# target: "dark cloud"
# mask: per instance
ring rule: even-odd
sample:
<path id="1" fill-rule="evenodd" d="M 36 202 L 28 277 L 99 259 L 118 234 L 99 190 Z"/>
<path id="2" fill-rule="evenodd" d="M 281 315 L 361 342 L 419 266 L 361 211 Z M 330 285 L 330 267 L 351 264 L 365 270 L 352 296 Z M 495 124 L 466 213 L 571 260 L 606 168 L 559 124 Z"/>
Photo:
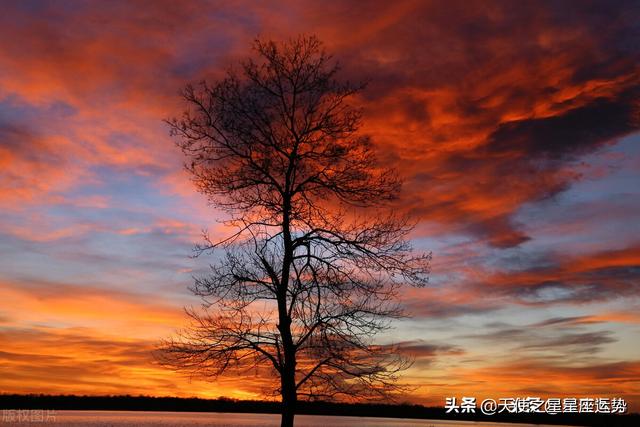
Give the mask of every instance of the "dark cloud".
<path id="1" fill-rule="evenodd" d="M 640 292 L 640 266 L 611 267 L 568 273 L 557 272 L 559 279 L 545 279 L 544 277 L 553 276 L 553 272 L 547 271 L 538 282 L 533 278 L 521 285 L 516 280 L 505 290 L 508 294 L 518 297 L 524 302 L 537 304 L 558 303 L 575 303 L 603 301 L 628 296 L 638 296 Z"/>
<path id="2" fill-rule="evenodd" d="M 603 350 L 607 345 L 618 341 L 613 331 L 607 330 L 584 330 L 588 323 L 580 323 L 581 318 L 553 319 L 540 323 L 517 326 L 508 324 L 491 327 L 487 331 L 464 335 L 458 338 L 466 340 L 479 340 L 490 345 L 509 346 L 511 350 L 520 354 L 530 352 L 541 353 L 543 358 L 547 357 L 551 360 L 555 360 L 559 357 L 571 356 L 576 359 L 595 354 Z M 539 328 L 543 325 L 544 329 Z"/>
<path id="3" fill-rule="evenodd" d="M 34 140 L 35 136 L 27 129 L 11 123 L 6 123 L 0 122 L 0 144 L 5 147 L 9 148 L 12 150 L 16 150 Z"/>
<path id="4" fill-rule="evenodd" d="M 449 206 L 434 206 L 430 209 L 447 209 L 451 212 L 460 211 L 453 217 L 467 223 L 465 230 L 485 240 L 493 246 L 500 248 L 515 247 L 530 239 L 511 218 L 522 204 L 547 199 L 568 189 L 577 180 L 581 178 L 580 173 L 570 171 L 577 160 L 615 142 L 620 138 L 640 130 L 640 113 L 638 97 L 640 86 L 636 86 L 610 98 L 598 98 L 585 105 L 550 117 L 526 119 L 502 123 L 487 137 L 486 142 L 472 150 L 455 152 L 447 157 L 446 165 L 449 169 L 467 171 L 470 179 L 477 178 L 474 188 L 477 195 L 498 200 L 508 194 L 521 201 L 520 205 L 514 205 L 504 213 L 481 218 L 476 215 L 466 214 L 463 202 L 459 201 Z M 429 215 L 429 210 L 422 210 L 422 214 Z"/>
<path id="5" fill-rule="evenodd" d="M 462 347 L 455 345 L 443 343 L 429 342 L 425 340 L 414 340 L 397 343 L 395 347 L 399 353 L 409 358 L 416 369 L 430 369 L 438 363 L 449 363 L 454 359 L 466 355 L 466 351 Z"/>
<path id="6" fill-rule="evenodd" d="M 551 318 L 541 322 L 535 324 L 534 326 L 538 326 L 540 327 L 571 324 L 594 323 L 597 321 L 591 320 L 590 316 L 572 316 L 570 317 L 557 317 Z"/>
<path id="7" fill-rule="evenodd" d="M 433 296 L 421 296 L 414 299 L 403 301 L 407 311 L 412 317 L 423 318 L 447 318 L 465 315 L 482 314 L 488 313 L 501 309 L 502 305 L 486 300 L 478 300 L 474 302 L 461 301 L 460 299 L 451 299 L 451 295 L 442 295 L 441 297 Z"/>
<path id="8" fill-rule="evenodd" d="M 521 120 L 502 124 L 489 136 L 487 145 L 483 147 L 489 155 L 515 153 L 516 159 L 510 156 L 508 161 L 523 160 L 534 164 L 541 160 L 572 160 L 579 156 L 593 151 L 605 144 L 640 129 L 640 113 L 638 99 L 640 87 L 628 89 L 614 99 L 599 98 L 586 105 L 553 117 Z"/>
<path id="9" fill-rule="evenodd" d="M 330 8 L 327 17 L 335 25 L 334 34 L 346 27 L 339 54 L 348 72 L 355 76 L 369 75 L 371 84 L 365 93 L 367 117 L 374 122 L 374 128 L 394 126 L 393 138 L 382 133 L 374 136 L 386 152 L 392 150 L 399 154 L 385 156 L 406 174 L 408 197 L 401 202 L 425 219 L 441 222 L 446 230 L 470 234 L 498 248 L 515 247 L 531 239 L 511 218 L 525 204 L 549 198 L 570 188 L 582 176 L 574 169 L 575 161 L 639 129 L 637 100 L 640 86 L 637 69 L 640 52 L 637 26 L 638 6 L 625 2 L 592 1 L 573 8 L 560 3 L 454 2 L 445 7 L 438 4 L 403 3 L 394 7 L 386 5 L 368 13 L 379 31 L 368 31 L 365 24 L 354 19 L 347 4 Z"/>
<path id="10" fill-rule="evenodd" d="M 463 349 L 455 345 L 443 344 L 435 344 L 420 340 L 415 341 L 407 341 L 398 343 L 397 345 L 401 351 L 416 357 L 423 358 L 435 357 L 439 355 L 461 355 L 465 353 Z"/>
<path id="11" fill-rule="evenodd" d="M 471 221 L 466 230 L 486 240 L 492 246 L 500 248 L 506 248 L 513 247 L 530 240 L 530 237 L 518 230 L 508 215 L 502 215 L 475 222 Z"/>
<path id="12" fill-rule="evenodd" d="M 548 338 L 542 339 L 537 342 L 523 345 L 522 348 L 529 350 L 550 350 L 557 351 L 562 348 L 569 347 L 571 352 L 575 352 L 577 348 L 584 352 L 588 352 L 593 353 L 601 350 L 601 346 L 618 341 L 613 336 L 613 331 L 594 331 L 596 332 L 568 333 L 564 333 L 557 337 Z"/>

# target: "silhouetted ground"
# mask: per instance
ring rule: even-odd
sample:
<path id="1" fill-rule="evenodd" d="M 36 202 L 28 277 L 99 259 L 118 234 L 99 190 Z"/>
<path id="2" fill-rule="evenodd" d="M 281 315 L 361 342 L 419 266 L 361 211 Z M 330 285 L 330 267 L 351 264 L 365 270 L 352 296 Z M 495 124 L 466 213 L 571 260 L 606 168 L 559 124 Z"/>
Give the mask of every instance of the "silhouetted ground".
<path id="1" fill-rule="evenodd" d="M 0 409 L 45 409 L 68 410 L 101 410 L 205 412 L 272 413 L 279 413 L 279 404 L 275 402 L 238 400 L 224 398 L 214 399 L 138 396 L 87 396 L 65 395 L 31 395 L 0 394 Z M 604 426 L 608 427 L 623 426 L 635 427 L 640 426 L 640 414 L 559 414 L 555 415 L 541 414 L 498 414 L 491 416 L 479 414 L 446 414 L 443 408 L 406 404 L 362 404 L 319 402 L 299 402 L 299 414 L 376 417 L 480 421 L 591 426 Z"/>

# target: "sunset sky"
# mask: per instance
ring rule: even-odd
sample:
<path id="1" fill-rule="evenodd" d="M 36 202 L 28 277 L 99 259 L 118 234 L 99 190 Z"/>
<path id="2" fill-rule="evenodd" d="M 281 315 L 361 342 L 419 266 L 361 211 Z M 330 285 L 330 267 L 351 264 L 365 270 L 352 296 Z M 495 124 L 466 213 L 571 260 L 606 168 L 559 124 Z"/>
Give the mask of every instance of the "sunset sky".
<path id="1" fill-rule="evenodd" d="M 419 222 L 412 237 L 415 248 L 434 251 L 430 287 L 406 290 L 402 298 L 412 318 L 397 323 L 397 329 L 379 342 L 400 342 L 417 360 L 403 379 L 417 387 L 407 401 L 442 406 L 445 396 L 506 397 L 625 397 L 633 411 L 640 411 L 640 1 L 447 1 L 316 2 L 160 2 L 5 1 L 0 14 L 0 392 L 261 397 L 264 384 L 259 377 L 223 378 L 216 382 L 190 379 L 157 366 L 150 352 L 159 341 L 187 324 L 182 307 L 199 303 L 188 291 L 193 275 L 206 268 L 207 258 L 189 258 L 203 228 L 220 237 L 226 232 L 215 220 L 223 218 L 194 188 L 182 168 L 183 158 L 162 120 L 180 113 L 182 105 L 177 93 L 186 83 L 220 77 L 226 68 L 248 55 L 253 38 L 285 39 L 302 33 L 317 35 L 342 66 L 342 77 L 369 84 L 354 102 L 364 110 L 364 129 L 375 141 L 383 163 L 400 171 L 406 181 L 398 208 L 414 215 Z"/>

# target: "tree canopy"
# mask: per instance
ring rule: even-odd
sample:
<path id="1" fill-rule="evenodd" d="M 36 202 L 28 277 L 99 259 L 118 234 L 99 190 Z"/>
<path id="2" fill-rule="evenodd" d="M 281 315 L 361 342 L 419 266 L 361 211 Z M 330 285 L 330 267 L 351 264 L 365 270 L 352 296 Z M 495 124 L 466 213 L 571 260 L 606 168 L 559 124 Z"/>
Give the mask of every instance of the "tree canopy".
<path id="1" fill-rule="evenodd" d="M 197 254 L 217 250 L 224 255 L 212 264 L 208 275 L 196 277 L 192 291 L 203 298 L 203 308 L 187 310 L 193 324 L 176 337 L 166 341 L 161 350 L 162 361 L 176 368 L 216 376 L 231 371 L 257 369 L 278 379 L 275 389 L 283 399 L 283 425 L 292 425 L 296 399 L 359 398 L 386 395 L 397 388 L 397 375 L 408 363 L 391 344 L 375 344 L 374 335 L 390 326 L 390 320 L 404 315 L 396 299 L 400 285 L 424 286 L 428 279 L 430 253 L 414 253 L 407 236 L 413 227 L 407 218 L 393 213 L 388 203 L 398 198 L 402 183 L 395 171 L 381 166 L 375 157 L 375 146 L 369 137 L 361 133 L 362 113 L 352 103 L 363 86 L 338 79 L 340 69 L 315 37 L 299 37 L 287 42 L 255 41 L 255 55 L 217 82 L 186 86 L 182 93 L 187 107 L 182 116 L 168 121 L 172 134 L 188 159 L 186 165 L 198 190 L 229 216 L 224 223 L 236 230 L 217 242 L 205 234 L 205 243 L 196 247 Z"/>

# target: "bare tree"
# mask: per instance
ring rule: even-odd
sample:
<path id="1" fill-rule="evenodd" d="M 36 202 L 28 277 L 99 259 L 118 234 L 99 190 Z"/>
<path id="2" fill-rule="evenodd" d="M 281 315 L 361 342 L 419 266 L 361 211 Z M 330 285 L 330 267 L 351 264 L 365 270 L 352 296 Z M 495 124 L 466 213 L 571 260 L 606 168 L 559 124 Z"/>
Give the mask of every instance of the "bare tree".
<path id="1" fill-rule="evenodd" d="M 414 254 L 406 238 L 412 226 L 403 218 L 388 213 L 388 202 L 397 198 L 401 183 L 393 171 L 379 169 L 369 137 L 360 134 L 361 112 L 348 103 L 363 87 L 336 80 L 338 67 L 315 37 L 301 37 L 284 43 L 255 41 L 256 58 L 242 62 L 239 72 L 231 70 L 223 80 L 186 87 L 182 94 L 188 107 L 181 118 L 168 120 L 171 130 L 189 161 L 187 166 L 196 185 L 212 204 L 225 210 L 229 218 L 225 223 L 237 230 L 225 240 L 214 241 L 205 234 L 206 244 L 195 247 L 198 254 L 221 248 L 225 255 L 213 264 L 208 275 L 196 278 L 192 291 L 204 300 L 202 310 L 186 310 L 192 320 L 191 326 L 163 344 L 160 353 L 163 362 L 177 369 L 216 376 L 232 370 L 258 369 L 279 379 L 277 390 L 282 399 L 282 426 L 292 426 L 298 399 L 360 398 L 387 395 L 397 389 L 397 374 L 408 365 L 392 345 L 374 345 L 373 335 L 390 327 L 390 320 L 403 315 L 396 298 L 399 285 L 423 286 L 427 282 L 430 254 Z"/>

